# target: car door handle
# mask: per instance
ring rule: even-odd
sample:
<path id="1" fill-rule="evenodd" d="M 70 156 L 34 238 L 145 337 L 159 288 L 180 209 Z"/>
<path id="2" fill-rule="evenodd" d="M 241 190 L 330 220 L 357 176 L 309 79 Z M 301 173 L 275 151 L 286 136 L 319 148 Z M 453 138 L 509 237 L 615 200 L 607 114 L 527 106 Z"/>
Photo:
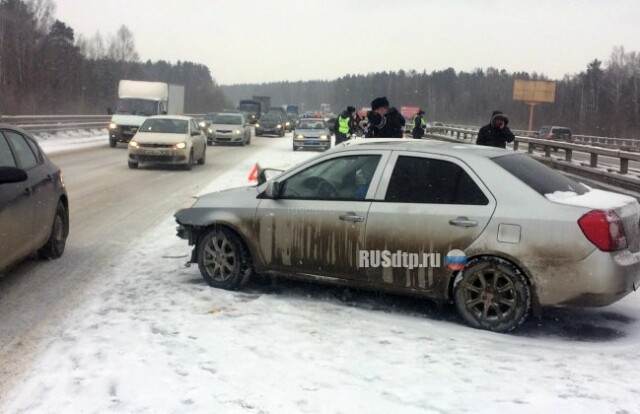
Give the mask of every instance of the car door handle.
<path id="1" fill-rule="evenodd" d="M 361 222 L 364 221 L 364 217 L 357 215 L 353 212 L 349 212 L 347 213 L 339 216 L 339 219 L 343 221 L 357 222 Z"/>
<path id="2" fill-rule="evenodd" d="M 458 218 L 449 221 L 450 225 L 468 228 L 469 227 L 474 227 L 478 226 L 478 222 L 470 219 L 466 217 L 456 217 Z"/>

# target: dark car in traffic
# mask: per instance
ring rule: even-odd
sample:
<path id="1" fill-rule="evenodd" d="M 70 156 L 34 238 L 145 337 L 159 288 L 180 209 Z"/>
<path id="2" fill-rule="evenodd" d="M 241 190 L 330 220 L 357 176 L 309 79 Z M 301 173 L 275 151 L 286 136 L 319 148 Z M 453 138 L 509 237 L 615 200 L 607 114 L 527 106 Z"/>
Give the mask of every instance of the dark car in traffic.
<path id="1" fill-rule="evenodd" d="M 48 159 L 33 137 L 19 129 L 8 125 L 0 124 L 0 273 L 34 253 L 44 259 L 56 259 L 62 256 L 69 231 L 69 204 L 61 170 Z"/>
<path id="2" fill-rule="evenodd" d="M 559 141 L 571 142 L 573 137 L 572 129 L 566 127 L 556 126 L 544 126 L 536 133 L 536 137 L 543 139 Z"/>
<path id="3" fill-rule="evenodd" d="M 263 115 L 260 119 L 258 123 L 255 124 L 255 136 L 270 135 L 276 135 L 282 138 L 285 134 L 285 121 L 280 114 L 271 112 Z"/>

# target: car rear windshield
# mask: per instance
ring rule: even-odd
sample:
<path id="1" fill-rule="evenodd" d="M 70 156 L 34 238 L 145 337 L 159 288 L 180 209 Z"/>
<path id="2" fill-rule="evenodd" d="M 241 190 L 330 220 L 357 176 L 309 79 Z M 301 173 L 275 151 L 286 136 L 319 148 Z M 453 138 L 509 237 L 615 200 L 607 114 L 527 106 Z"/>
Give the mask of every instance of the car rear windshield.
<path id="1" fill-rule="evenodd" d="M 326 129 L 326 124 L 322 121 L 313 120 L 311 121 L 301 121 L 298 126 L 299 129 Z"/>
<path id="2" fill-rule="evenodd" d="M 553 193 L 557 191 L 569 192 L 573 192 L 579 195 L 586 193 L 590 190 L 581 184 L 569 178 L 526 155 L 507 155 L 498 157 L 492 159 L 493 161 L 530 187 L 542 195 Z"/>

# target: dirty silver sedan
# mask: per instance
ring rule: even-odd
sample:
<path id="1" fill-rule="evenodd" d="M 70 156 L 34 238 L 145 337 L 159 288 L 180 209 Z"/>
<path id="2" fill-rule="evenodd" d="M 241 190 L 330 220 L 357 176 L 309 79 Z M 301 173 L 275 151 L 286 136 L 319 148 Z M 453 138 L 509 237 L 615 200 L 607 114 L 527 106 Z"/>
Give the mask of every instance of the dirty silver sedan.
<path id="1" fill-rule="evenodd" d="M 258 185 L 204 195 L 192 207 L 176 212 L 179 235 L 194 246 L 191 262 L 197 263 L 205 281 L 214 288 L 237 289 L 255 272 L 333 284 L 423 296 L 441 303 L 453 302 L 464 320 L 474 327 L 501 332 L 517 328 L 530 314 L 549 306 L 603 306 L 613 303 L 637 288 L 640 280 L 640 208 L 635 198 L 588 188 L 526 156 L 500 149 L 438 142 L 362 140 L 353 144 L 333 149 Z"/>

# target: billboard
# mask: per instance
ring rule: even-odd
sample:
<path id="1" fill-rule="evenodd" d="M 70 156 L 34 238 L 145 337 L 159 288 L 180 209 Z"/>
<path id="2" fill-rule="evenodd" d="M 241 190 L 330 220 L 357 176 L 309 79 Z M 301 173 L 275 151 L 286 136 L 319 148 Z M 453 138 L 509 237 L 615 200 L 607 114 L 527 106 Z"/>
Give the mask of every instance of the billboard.
<path id="1" fill-rule="evenodd" d="M 533 103 L 553 103 L 555 100 L 556 82 L 552 81 L 541 81 L 523 80 L 515 79 L 514 84 L 513 99 L 517 101 L 523 101 Z"/>

